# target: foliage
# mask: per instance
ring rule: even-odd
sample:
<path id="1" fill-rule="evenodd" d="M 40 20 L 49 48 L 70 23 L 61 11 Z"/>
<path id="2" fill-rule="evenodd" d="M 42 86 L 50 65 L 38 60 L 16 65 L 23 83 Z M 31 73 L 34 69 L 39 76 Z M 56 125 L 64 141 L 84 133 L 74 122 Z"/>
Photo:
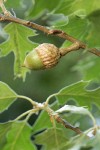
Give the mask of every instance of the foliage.
<path id="1" fill-rule="evenodd" d="M 39 150 L 37 149 L 46 150 L 85 150 L 90 149 L 95 150 L 99 150 L 100 144 L 100 110 L 99 105 L 100 107 L 100 61 L 99 57 L 93 55 L 85 50 L 75 51 L 66 55 L 54 69 L 40 71 L 34 72 L 22 67 L 26 54 L 32 50 L 41 43 L 51 43 L 61 48 L 68 47 L 71 43 L 63 39 L 45 34 L 20 24 L 9 22 L 0 22 L 0 114 L 0 150 Z M 4 4 L 9 11 L 14 15 L 25 20 L 30 20 L 52 29 L 59 29 L 80 40 L 86 43 L 88 47 L 96 48 L 100 49 L 100 35 L 99 33 L 100 29 L 100 2 L 97 0 L 86 1 L 88 0 L 57 0 L 53 1 L 49 0 L 28 0 L 30 1 L 25 0 L 19 1 L 8 0 Z M 75 130 L 73 131 L 66 128 L 64 124 L 57 120 L 57 116 L 61 117 L 64 122 Z M 84 133 L 77 135 L 74 133 L 79 127 Z M 26 103 L 25 104 L 25 99 L 32 104 Z M 35 98 L 37 102 L 33 101 Z M 3 119 L 6 120 L 4 123 Z M 44 102 L 46 102 L 46 106 Z"/>
<path id="2" fill-rule="evenodd" d="M 26 70 L 22 68 L 22 64 L 24 59 L 27 52 L 31 50 L 35 47 L 35 43 L 34 45 L 28 38 L 30 36 L 34 36 L 35 34 L 31 29 L 27 29 L 26 27 L 12 23 L 11 23 L 7 25 L 4 29 L 7 34 L 9 34 L 9 37 L 8 37 L 6 42 L 2 43 L 0 47 L 1 49 L 2 56 L 6 56 L 7 55 L 12 51 L 14 52 L 15 57 L 15 61 L 14 65 L 15 64 L 14 68 L 15 76 L 20 77 L 21 75 L 24 79 L 25 77 Z M 27 48 L 25 51 L 26 46 Z"/>

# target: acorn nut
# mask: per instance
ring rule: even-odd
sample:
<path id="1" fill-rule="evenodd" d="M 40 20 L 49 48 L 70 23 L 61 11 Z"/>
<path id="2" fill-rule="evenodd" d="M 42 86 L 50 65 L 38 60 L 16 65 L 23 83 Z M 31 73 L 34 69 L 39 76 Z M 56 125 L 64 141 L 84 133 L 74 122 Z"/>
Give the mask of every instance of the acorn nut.
<path id="1" fill-rule="evenodd" d="M 60 56 L 59 50 L 55 45 L 46 43 L 42 43 L 44 44 L 41 44 L 33 50 L 30 52 L 29 53 L 26 57 L 24 61 L 24 65 L 22 66 L 26 66 L 25 67 L 33 70 L 46 69 L 51 68 L 57 64 L 59 60 Z"/>

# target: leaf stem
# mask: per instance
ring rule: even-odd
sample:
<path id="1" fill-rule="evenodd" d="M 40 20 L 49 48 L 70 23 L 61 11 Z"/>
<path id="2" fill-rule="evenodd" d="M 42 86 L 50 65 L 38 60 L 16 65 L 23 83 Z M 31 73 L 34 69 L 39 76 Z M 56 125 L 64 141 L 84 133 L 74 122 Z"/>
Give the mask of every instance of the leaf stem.
<path id="1" fill-rule="evenodd" d="M 35 113 L 40 110 L 37 108 L 36 109 L 31 109 L 23 113 L 14 120 L 17 121 L 23 117 L 28 114 L 28 115 L 25 120 L 29 120 L 27 118 L 29 118 L 33 113 Z M 29 117 L 28 116 L 29 116 Z"/>
<path id="2" fill-rule="evenodd" d="M 37 107 L 38 105 L 38 103 L 34 101 L 30 98 L 25 96 L 19 95 L 18 94 L 18 98 L 25 99 L 29 101 L 33 106 Z"/>
<path id="3" fill-rule="evenodd" d="M 29 110 L 24 113 L 23 113 L 14 120 L 15 121 L 17 121 L 23 117 L 31 112 L 32 112 L 33 109 L 32 109 L 30 110 Z"/>
<path id="4" fill-rule="evenodd" d="M 96 126 L 96 121 L 92 114 L 90 112 L 89 115 L 91 119 L 93 122 L 93 126 L 96 127 L 97 125 Z"/>
<path id="5" fill-rule="evenodd" d="M 45 105 L 48 105 L 51 98 L 57 95 L 59 93 L 55 93 L 51 95 L 46 99 Z"/>

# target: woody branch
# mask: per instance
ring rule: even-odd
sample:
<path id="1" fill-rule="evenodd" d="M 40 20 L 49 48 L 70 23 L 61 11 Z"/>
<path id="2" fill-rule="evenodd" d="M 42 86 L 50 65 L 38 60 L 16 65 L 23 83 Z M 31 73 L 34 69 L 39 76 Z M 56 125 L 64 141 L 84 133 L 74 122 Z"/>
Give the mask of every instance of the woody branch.
<path id="1" fill-rule="evenodd" d="M 88 48 L 86 44 L 77 39 L 73 37 L 61 30 L 53 30 L 49 29 L 44 26 L 39 25 L 33 22 L 24 20 L 13 16 L 14 15 L 10 15 L 10 13 L 3 13 L 5 14 L 0 14 L 0 21 L 5 21 L 14 22 L 28 27 L 31 28 L 42 31 L 43 32 L 49 35 L 57 36 L 64 39 L 69 41 L 73 43 L 72 45 L 66 48 L 61 48 L 60 50 L 61 56 L 62 56 L 72 51 L 74 51 L 82 49 L 87 49 L 87 51 L 96 55 L 100 57 L 100 51 L 98 49 L 94 48 Z M 8 12 L 7 9 L 6 12 Z"/>

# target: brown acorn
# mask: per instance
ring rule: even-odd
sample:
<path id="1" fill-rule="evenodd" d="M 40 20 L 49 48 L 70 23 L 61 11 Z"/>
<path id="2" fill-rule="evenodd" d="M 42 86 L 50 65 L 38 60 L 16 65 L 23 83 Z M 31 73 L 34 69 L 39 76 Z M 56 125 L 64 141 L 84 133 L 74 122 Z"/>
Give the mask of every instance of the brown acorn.
<path id="1" fill-rule="evenodd" d="M 45 43 L 41 44 L 33 50 L 25 57 L 24 63 L 23 67 L 24 65 L 25 67 L 33 70 L 46 69 L 54 67 L 58 62 L 60 57 L 59 49 L 54 45 L 52 44 Z"/>

